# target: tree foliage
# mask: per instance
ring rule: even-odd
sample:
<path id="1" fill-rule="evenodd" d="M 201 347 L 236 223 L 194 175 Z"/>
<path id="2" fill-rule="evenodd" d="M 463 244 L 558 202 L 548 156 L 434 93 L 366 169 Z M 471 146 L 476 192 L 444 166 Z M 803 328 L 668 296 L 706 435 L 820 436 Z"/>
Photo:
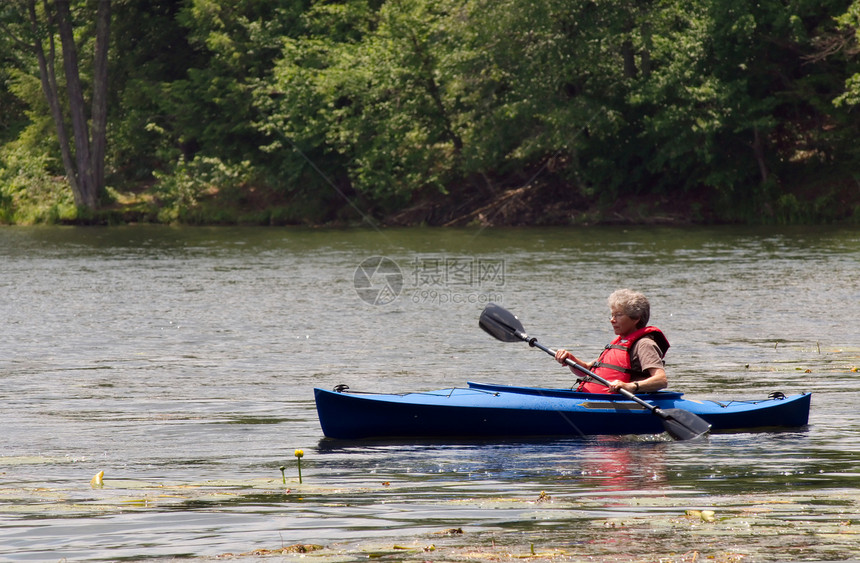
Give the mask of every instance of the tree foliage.
<path id="1" fill-rule="evenodd" d="M 103 177 L 94 165 L 94 185 L 122 190 L 154 184 L 153 196 L 181 219 L 180 207 L 195 207 L 207 194 L 230 193 L 235 200 L 249 201 L 263 193 L 278 204 L 326 221 L 348 204 L 382 217 L 426 197 L 441 201 L 480 195 L 490 197 L 532 181 L 538 171 L 554 186 L 553 196 L 607 202 L 630 197 L 698 200 L 724 219 L 748 219 L 747 210 L 765 208 L 772 218 L 796 216 L 804 183 L 817 176 L 851 179 L 857 159 L 855 107 L 860 100 L 860 69 L 857 65 L 860 2 L 844 0 L 723 0 L 646 0 L 642 2 L 575 0 L 98 0 L 13 0 L 0 7 L 0 191 L 7 188 L 26 154 L 49 174 L 64 173 L 80 206 L 97 205 L 79 186 L 87 182 L 85 162 L 106 162 Z M 51 64 L 76 53 L 87 54 L 76 62 L 65 59 L 64 72 L 51 73 Z"/>

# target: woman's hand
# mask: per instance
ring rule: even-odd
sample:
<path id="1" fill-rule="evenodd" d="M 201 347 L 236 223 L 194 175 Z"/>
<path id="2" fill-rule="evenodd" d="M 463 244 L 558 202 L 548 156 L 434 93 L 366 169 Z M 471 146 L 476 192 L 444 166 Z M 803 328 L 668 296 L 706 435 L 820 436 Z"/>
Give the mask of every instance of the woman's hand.
<path id="1" fill-rule="evenodd" d="M 637 386 L 635 382 L 625 382 L 618 380 L 614 380 L 609 382 L 609 388 L 612 393 L 619 393 L 622 388 L 632 393 L 637 393 L 638 391 Z"/>
<path id="2" fill-rule="evenodd" d="M 660 368 L 652 368 L 648 370 L 649 377 L 648 378 L 632 382 L 623 382 L 619 380 L 614 380 L 610 382 L 609 388 L 612 393 L 619 393 L 622 388 L 634 394 L 643 393 L 652 393 L 667 387 L 668 384 L 667 377 L 664 370 Z"/>
<path id="3" fill-rule="evenodd" d="M 559 363 L 564 364 L 566 359 L 570 359 L 575 363 L 577 363 L 577 360 L 574 355 L 567 351 L 563 349 L 558 349 L 555 354 L 555 358 Z"/>

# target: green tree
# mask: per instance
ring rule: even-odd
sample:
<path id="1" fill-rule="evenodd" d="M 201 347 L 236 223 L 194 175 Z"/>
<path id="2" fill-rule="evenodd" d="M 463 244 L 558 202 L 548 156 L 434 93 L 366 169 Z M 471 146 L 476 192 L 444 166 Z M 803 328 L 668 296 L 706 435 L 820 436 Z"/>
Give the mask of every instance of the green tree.
<path id="1" fill-rule="evenodd" d="M 151 100 L 155 105 L 152 119 L 145 127 L 161 137 L 163 157 L 169 161 L 190 160 L 198 153 L 237 162 L 259 157 L 258 147 L 264 139 L 252 124 L 257 120 L 252 95 L 254 86 L 270 72 L 273 61 L 280 51 L 281 38 L 290 34 L 301 9 L 301 3 L 283 0 L 277 2 L 254 0 L 188 0 L 178 9 L 170 8 L 179 27 L 172 31 L 182 33 L 182 60 L 148 90 L 158 94 Z"/>
<path id="2" fill-rule="evenodd" d="M 235 193 L 237 202 L 263 192 L 298 216 L 307 210 L 318 220 L 335 215 L 344 195 L 352 204 L 382 216 L 424 197 L 474 202 L 539 177 L 550 196 L 613 202 L 621 196 L 688 197 L 722 205 L 723 217 L 740 217 L 730 211 L 771 206 L 775 218 L 785 191 L 817 170 L 851 169 L 859 156 L 852 107 L 860 97 L 856 45 L 860 9 L 856 0 L 727 1 L 457 0 L 129 0 L 9 0 L 0 4 L 0 141 L 31 178 L 38 167 L 46 167 L 46 176 L 66 175 L 79 205 L 96 207 L 104 187 L 154 183 L 161 204 L 199 205 L 202 194 Z"/>
<path id="3" fill-rule="evenodd" d="M 847 52 L 848 56 L 855 57 L 860 51 L 857 46 L 860 42 L 860 1 L 856 0 L 847 7 L 846 11 L 838 16 L 837 20 L 840 32 L 821 38 L 821 59 L 839 52 Z M 855 72 L 849 76 L 845 82 L 845 91 L 834 100 L 837 105 L 855 105 L 860 104 L 860 72 Z"/>
<path id="4" fill-rule="evenodd" d="M 837 150 L 828 129 L 835 123 L 829 104 L 841 69 L 837 66 L 819 64 L 808 57 L 815 51 L 813 38 L 833 26 L 831 17 L 841 2 L 798 1 L 790 2 L 712 2 L 660 4 L 659 9 L 643 10 L 637 17 L 639 31 L 633 36 L 634 51 L 647 54 L 649 72 L 640 74 L 630 84 L 626 121 L 633 125 L 641 174 L 634 174 L 648 189 L 665 192 L 704 190 L 729 205 L 759 209 L 773 200 L 802 166 L 813 165 L 813 161 L 832 159 Z"/>
<path id="5" fill-rule="evenodd" d="M 183 154 L 192 156 L 198 143 L 183 134 L 176 122 L 186 114 L 199 115 L 194 107 L 178 107 L 169 103 L 171 95 L 170 84 L 187 79 L 189 69 L 204 67 L 208 62 L 208 55 L 191 45 L 187 36 L 187 29 L 178 21 L 182 3 L 171 0 L 124 0 L 115 7 L 113 23 L 113 43 L 115 55 L 111 59 L 111 98 L 110 157 L 114 183 L 123 184 L 152 181 L 152 171 L 165 170 Z"/>
<path id="6" fill-rule="evenodd" d="M 14 37 L 19 48 L 24 49 L 37 62 L 38 74 L 43 94 L 48 103 L 61 153 L 63 166 L 77 205 L 81 207 L 96 208 L 104 188 L 105 153 L 106 148 L 108 77 L 107 69 L 111 0 L 97 0 L 94 12 L 89 11 L 87 2 L 74 2 L 75 14 L 68 0 L 37 4 L 36 0 L 12 0 L 3 11 L 4 28 L 8 36 Z M 80 43 L 90 45 L 93 53 L 91 66 L 86 66 L 78 60 L 80 47 L 76 41 L 76 35 L 83 37 Z M 86 74 L 91 86 L 89 92 L 90 104 L 86 102 L 85 84 L 81 74 Z M 62 57 L 62 63 L 58 62 L 58 49 Z"/>
<path id="7" fill-rule="evenodd" d="M 15 138 L 26 121 L 25 111 L 26 107 L 18 97 L 13 93 L 14 71 L 16 64 L 14 54 L 16 50 L 14 43 L 10 37 L 0 29 L 0 109 L 0 146 Z"/>
<path id="8" fill-rule="evenodd" d="M 352 187 L 386 206 L 400 206 L 420 191 L 446 191 L 470 186 L 495 191 L 492 176 L 524 168 L 585 141 L 582 131 L 588 126 L 595 132 L 611 128 L 612 119 L 599 99 L 606 89 L 592 68 L 604 54 L 589 47 L 602 30 L 592 30 L 577 19 L 589 10 L 590 2 L 571 3 L 553 0 L 492 2 L 478 0 L 469 2 L 403 0 L 388 2 L 376 10 L 362 2 L 345 3 L 337 13 L 320 3 L 306 13 L 308 32 L 288 42 L 275 71 L 272 89 L 282 93 L 277 106 L 268 106 L 273 120 L 295 143 L 336 151 L 340 169 L 346 169 Z M 334 37 L 314 30 L 346 27 L 321 23 L 335 19 L 348 10 L 352 13 L 350 31 Z"/>
<path id="9" fill-rule="evenodd" d="M 269 140 L 261 149 L 270 156 L 269 170 L 279 183 L 284 184 L 294 197 L 312 205 L 326 205 L 338 191 L 351 198 L 356 196 L 349 175 L 351 152 L 343 147 L 349 146 L 349 132 L 341 126 L 339 115 L 350 110 L 360 116 L 361 96 L 367 84 L 362 78 L 366 69 L 350 67 L 362 40 L 375 24 L 375 10 L 366 0 L 352 0 L 339 3 L 313 2 L 304 12 L 294 35 L 284 38 L 280 56 L 275 62 L 270 78 L 259 83 L 255 93 L 255 104 L 261 113 L 255 125 Z"/>

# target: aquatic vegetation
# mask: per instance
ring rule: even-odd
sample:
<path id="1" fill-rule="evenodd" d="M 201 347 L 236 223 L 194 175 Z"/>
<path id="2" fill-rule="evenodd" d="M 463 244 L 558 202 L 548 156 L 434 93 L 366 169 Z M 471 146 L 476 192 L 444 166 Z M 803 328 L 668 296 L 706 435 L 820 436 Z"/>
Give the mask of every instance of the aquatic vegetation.
<path id="1" fill-rule="evenodd" d="M 687 510 L 685 514 L 690 517 L 694 519 L 699 519 L 704 522 L 716 522 L 715 512 L 711 510 Z"/>
<path id="2" fill-rule="evenodd" d="M 297 462 L 298 474 L 299 483 L 302 484 L 301 461 L 302 457 L 304 456 L 304 452 L 300 449 L 296 449 L 294 453 L 295 457 L 297 458 Z"/>
<path id="3" fill-rule="evenodd" d="M 767 558 L 794 559 L 848 558 L 860 537 L 860 499 L 850 491 L 823 493 L 773 493 L 706 496 L 694 497 L 699 506 L 690 507 L 692 498 L 645 490 L 637 493 L 573 495 L 557 490 L 551 495 L 546 491 L 515 488 L 506 493 L 442 499 L 432 485 L 423 491 L 413 482 L 390 482 L 373 486 L 303 487 L 301 497 L 287 494 L 276 478 L 177 483 L 116 479 L 95 499 L 73 483 L 65 488 L 1 488 L 2 513 L 48 516 L 85 516 L 184 509 L 228 511 L 262 506 L 281 507 L 302 498 L 309 515 L 321 510 L 376 505 L 383 499 L 425 504 L 427 509 L 446 515 L 447 522 L 436 530 L 397 528 L 386 538 L 332 541 L 322 545 L 305 542 L 262 549 L 249 545 L 231 557 L 256 557 L 312 553 L 318 562 L 382 558 L 403 561 L 424 561 L 430 551 L 438 561 L 493 561 L 526 559 L 581 558 L 621 562 L 635 561 L 643 553 L 653 554 L 652 560 L 680 563 L 695 560 L 722 562 Z M 461 515 L 492 512 L 492 521 L 472 520 Z"/>
<path id="4" fill-rule="evenodd" d="M 249 552 L 236 554 L 230 553 L 221 554 L 221 558 L 232 557 L 263 556 L 294 554 L 305 554 L 324 549 L 324 546 L 315 544 L 295 544 L 275 549 L 256 549 Z"/>

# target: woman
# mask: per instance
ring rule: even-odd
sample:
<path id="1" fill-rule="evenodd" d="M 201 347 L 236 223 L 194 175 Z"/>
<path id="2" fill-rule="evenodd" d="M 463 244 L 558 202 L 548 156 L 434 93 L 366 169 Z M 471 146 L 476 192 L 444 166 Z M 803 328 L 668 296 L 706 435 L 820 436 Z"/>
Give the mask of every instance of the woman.
<path id="1" fill-rule="evenodd" d="M 647 324 L 650 317 L 650 304 L 643 294 L 626 289 L 620 289 L 609 295 L 610 320 L 617 338 L 607 346 L 596 362 L 584 363 L 566 350 L 560 349 L 555 353 L 556 360 L 563 364 L 567 358 L 609 381 L 610 387 L 588 380 L 581 382 L 578 390 L 595 393 L 617 393 L 622 389 L 635 393 L 655 392 L 668 386 L 663 358 L 670 344 L 660 330 Z M 580 375 L 578 371 L 571 367 L 575 374 Z"/>

